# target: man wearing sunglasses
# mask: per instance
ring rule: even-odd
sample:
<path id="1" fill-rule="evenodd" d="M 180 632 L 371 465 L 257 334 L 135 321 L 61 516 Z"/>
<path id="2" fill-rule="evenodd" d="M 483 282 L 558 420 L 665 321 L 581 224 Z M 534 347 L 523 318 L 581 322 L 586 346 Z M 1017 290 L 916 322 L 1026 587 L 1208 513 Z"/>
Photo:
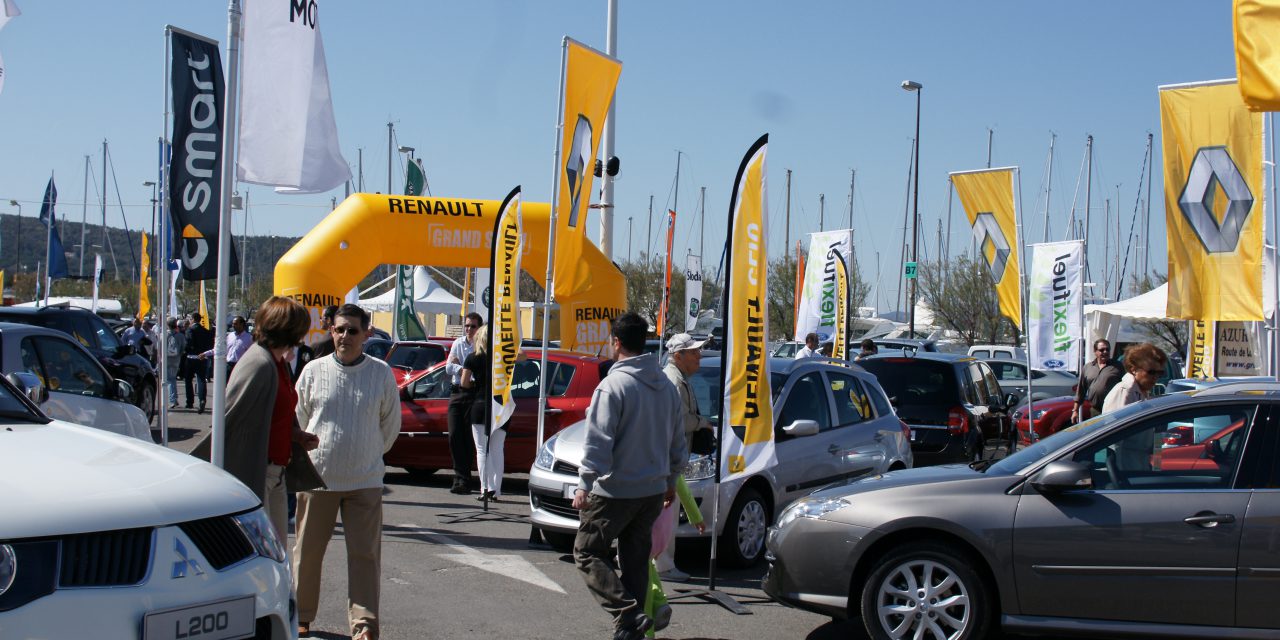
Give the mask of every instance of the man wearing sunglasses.
<path id="1" fill-rule="evenodd" d="M 479 313 L 471 312 L 464 317 L 464 334 L 453 342 L 446 363 L 446 371 L 451 377 L 452 388 L 447 413 L 451 457 L 453 462 L 454 476 L 451 492 L 457 494 L 470 494 L 471 460 L 475 459 L 474 441 L 471 430 L 470 412 L 474 397 L 461 387 L 461 375 L 465 361 L 474 351 L 475 338 L 483 328 L 483 318 Z"/>
<path id="2" fill-rule="evenodd" d="M 1124 374 L 1119 364 L 1111 358 L 1111 346 L 1108 340 L 1100 339 L 1093 344 L 1093 360 L 1089 361 L 1081 372 L 1076 389 L 1072 413 L 1072 422 L 1079 422 L 1100 414 L 1104 402 L 1108 394 L 1120 381 Z M 1084 411 L 1084 403 L 1087 399 L 1090 410 Z"/>

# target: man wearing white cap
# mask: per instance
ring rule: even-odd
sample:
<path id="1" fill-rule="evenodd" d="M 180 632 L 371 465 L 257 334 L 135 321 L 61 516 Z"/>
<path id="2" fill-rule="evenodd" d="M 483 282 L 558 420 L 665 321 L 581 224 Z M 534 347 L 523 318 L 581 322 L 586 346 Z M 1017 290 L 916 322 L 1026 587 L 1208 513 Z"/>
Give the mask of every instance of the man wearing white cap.
<path id="1" fill-rule="evenodd" d="M 696 430 L 713 428 L 710 421 L 699 413 L 696 399 L 688 381 L 689 376 L 693 375 L 700 369 L 701 349 L 705 341 L 699 341 L 687 333 L 680 333 L 671 337 L 666 344 L 669 355 L 669 359 L 663 371 L 679 393 L 686 446 L 690 443 Z M 666 581 L 683 582 L 689 580 L 689 575 L 679 570 L 674 563 L 675 527 L 671 527 L 668 540 L 663 551 L 655 560 L 655 564 L 661 578 Z"/>

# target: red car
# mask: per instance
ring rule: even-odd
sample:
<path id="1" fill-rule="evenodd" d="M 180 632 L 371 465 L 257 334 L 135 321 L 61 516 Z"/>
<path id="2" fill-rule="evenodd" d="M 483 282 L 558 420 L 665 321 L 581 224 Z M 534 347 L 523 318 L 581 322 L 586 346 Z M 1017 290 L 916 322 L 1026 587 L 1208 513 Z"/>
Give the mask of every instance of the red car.
<path id="1" fill-rule="evenodd" d="M 1191 437 L 1182 435 L 1183 427 L 1175 428 L 1180 432 L 1172 437 L 1165 435 L 1165 447 L 1157 455 L 1159 459 L 1157 468 L 1162 470 L 1179 471 L 1195 470 L 1217 472 L 1220 468 L 1218 462 L 1236 434 L 1244 425 L 1246 420 L 1241 418 L 1197 443 L 1190 443 Z M 1170 445 L 1170 440 L 1179 441 L 1185 439 L 1189 444 Z M 1188 426 L 1185 431 L 1191 431 Z"/>
<path id="2" fill-rule="evenodd" d="M 1029 408 L 1025 405 L 1019 407 L 1013 414 L 1013 418 L 1017 432 L 1019 444 L 1025 446 L 1031 444 L 1031 433 L 1029 422 L 1034 424 L 1037 439 L 1043 439 L 1071 425 L 1071 412 L 1074 400 L 1073 396 L 1060 396 L 1034 402 Z M 1091 404 L 1086 399 L 1084 406 L 1086 411 L 1090 410 Z"/>
<path id="3" fill-rule="evenodd" d="M 448 440 L 447 407 L 452 382 L 443 361 L 427 371 L 415 375 L 401 383 L 402 427 L 398 439 L 384 456 L 385 464 L 404 468 L 414 475 L 428 475 L 439 469 L 452 469 Z M 606 359 L 564 351 L 548 351 L 552 368 L 546 373 L 550 390 L 547 400 L 544 438 L 584 418 L 592 394 L 600 380 L 600 366 Z M 505 451 L 505 473 L 527 473 L 535 460 L 541 350 L 526 350 L 527 359 L 517 364 L 513 374 L 513 395 L 517 408 L 507 427 Z"/>
<path id="4" fill-rule="evenodd" d="M 453 341 L 451 338 L 433 336 L 424 341 L 401 341 L 393 343 L 384 360 L 392 367 L 397 383 L 402 383 L 416 374 L 427 370 L 438 363 L 446 360 Z"/>

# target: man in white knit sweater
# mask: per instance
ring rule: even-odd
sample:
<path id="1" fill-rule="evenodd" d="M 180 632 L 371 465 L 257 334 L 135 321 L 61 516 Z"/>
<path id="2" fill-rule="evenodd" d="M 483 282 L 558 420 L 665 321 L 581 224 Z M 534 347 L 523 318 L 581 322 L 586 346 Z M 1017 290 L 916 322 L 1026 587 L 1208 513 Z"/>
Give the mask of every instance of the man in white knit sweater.
<path id="1" fill-rule="evenodd" d="M 306 431 L 319 437 L 320 445 L 309 454 L 327 489 L 298 493 L 294 570 L 300 637 L 308 634 L 317 612 L 322 562 L 339 513 L 343 523 L 348 562 L 349 590 L 349 622 L 353 640 L 374 640 L 379 636 L 378 605 L 379 600 L 384 453 L 391 447 L 401 428 L 400 402 L 393 373 L 383 361 L 363 355 L 362 347 L 369 334 L 370 315 L 357 305 L 345 304 L 338 311 L 331 330 L 336 352 L 308 363 L 297 381 L 297 419 Z"/>

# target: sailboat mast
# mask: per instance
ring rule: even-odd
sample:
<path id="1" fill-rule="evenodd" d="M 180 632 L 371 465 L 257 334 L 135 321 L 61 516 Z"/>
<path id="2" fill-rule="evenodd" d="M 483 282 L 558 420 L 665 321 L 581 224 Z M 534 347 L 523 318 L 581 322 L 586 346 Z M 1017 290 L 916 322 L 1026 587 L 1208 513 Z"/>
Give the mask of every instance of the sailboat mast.
<path id="1" fill-rule="evenodd" d="M 820 232 L 824 230 L 825 202 L 825 194 L 819 193 L 820 209 L 820 215 L 819 228 Z"/>
<path id="2" fill-rule="evenodd" d="M 700 220 L 699 249 L 699 254 L 700 259 L 704 255 L 705 243 L 705 186 L 700 188 L 700 212 L 699 216 Z"/>
<path id="3" fill-rule="evenodd" d="M 1052 181 L 1054 158 L 1054 149 L 1057 135 L 1051 132 L 1051 139 L 1049 147 L 1049 153 L 1046 183 L 1045 206 L 1045 215 L 1042 242 L 1048 242 L 1050 230 L 1050 199 L 1052 188 Z"/>
<path id="4" fill-rule="evenodd" d="M 1089 248 L 1091 201 L 1092 158 L 1093 146 L 1093 137 L 1091 134 L 1087 136 L 1086 149 L 1086 196 L 1084 208 L 1084 231 L 1083 236 L 1085 248 L 1084 256 L 1085 278 L 1087 283 L 1091 278 L 1089 255 Z"/>
<path id="5" fill-rule="evenodd" d="M 82 220 L 80 240 L 79 244 L 80 250 L 78 273 L 83 277 L 84 271 L 84 264 L 87 216 L 87 193 L 90 167 L 89 162 L 90 155 L 85 154 L 84 187 L 82 205 Z"/>
<path id="6" fill-rule="evenodd" d="M 672 209 L 678 212 L 679 179 L 680 177 L 680 164 L 682 152 L 677 149 L 677 163 L 675 181 L 675 185 Z"/>
<path id="7" fill-rule="evenodd" d="M 848 226 L 849 229 L 853 229 L 853 221 L 854 201 L 856 174 L 856 169 L 851 169 L 851 177 L 849 195 Z"/>
<path id="8" fill-rule="evenodd" d="M 1144 209 L 1145 208 L 1143 228 L 1143 246 L 1142 273 L 1144 277 L 1149 273 L 1150 226 L 1150 217 L 1151 187 L 1153 179 L 1154 167 L 1152 163 L 1153 159 L 1153 134 L 1149 132 L 1147 143 L 1147 164 L 1148 168 L 1147 185 L 1147 195 Z"/>
<path id="9" fill-rule="evenodd" d="M 790 243 L 789 239 L 790 227 L 789 220 L 790 220 L 791 188 L 791 180 L 792 170 L 786 169 L 786 194 L 785 217 L 785 221 L 784 248 L 790 248 Z"/>

